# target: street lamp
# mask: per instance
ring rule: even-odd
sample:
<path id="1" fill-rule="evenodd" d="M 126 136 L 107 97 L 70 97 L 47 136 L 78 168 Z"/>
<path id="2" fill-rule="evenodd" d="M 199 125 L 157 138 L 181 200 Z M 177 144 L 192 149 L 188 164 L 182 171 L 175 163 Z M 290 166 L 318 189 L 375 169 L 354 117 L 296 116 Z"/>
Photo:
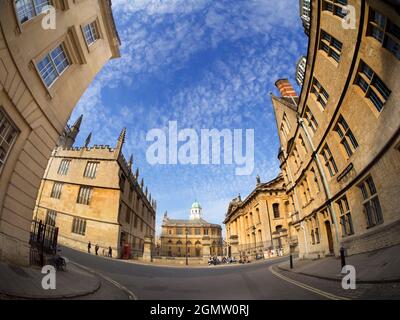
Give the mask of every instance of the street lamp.
<path id="1" fill-rule="evenodd" d="M 186 238 L 186 265 L 188 265 L 188 232 L 187 228 L 185 232 Z"/>

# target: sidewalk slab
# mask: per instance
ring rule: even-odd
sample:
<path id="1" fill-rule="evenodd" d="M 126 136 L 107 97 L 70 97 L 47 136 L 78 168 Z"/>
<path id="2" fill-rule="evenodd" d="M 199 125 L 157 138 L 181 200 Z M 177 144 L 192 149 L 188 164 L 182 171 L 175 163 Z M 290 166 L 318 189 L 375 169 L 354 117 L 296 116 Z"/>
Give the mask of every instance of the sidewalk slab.
<path id="1" fill-rule="evenodd" d="M 41 267 L 22 267 L 15 265 L 0 262 L 0 296 L 23 299 L 58 299 L 79 297 L 96 292 L 100 287 L 101 283 L 100 279 L 94 275 L 72 264 L 68 264 L 66 271 L 56 271 L 56 290 L 44 290 L 41 285 L 42 280 L 45 275 L 41 273 Z"/>
<path id="2" fill-rule="evenodd" d="M 377 283 L 400 282 L 400 245 L 390 247 L 369 252 L 346 257 L 346 264 L 354 266 L 356 270 L 357 283 Z M 341 261 L 339 257 L 329 257 L 316 260 L 305 260 L 294 259 L 294 268 L 290 269 L 289 261 L 279 264 L 277 267 L 283 270 L 315 277 L 330 280 L 341 281 L 343 277 L 341 273 Z"/>

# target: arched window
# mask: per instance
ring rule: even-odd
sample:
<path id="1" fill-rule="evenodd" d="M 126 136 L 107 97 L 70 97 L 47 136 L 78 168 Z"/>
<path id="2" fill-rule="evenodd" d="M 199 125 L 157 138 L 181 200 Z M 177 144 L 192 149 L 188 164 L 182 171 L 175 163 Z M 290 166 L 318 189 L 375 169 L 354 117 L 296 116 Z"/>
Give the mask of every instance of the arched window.
<path id="1" fill-rule="evenodd" d="M 278 203 L 275 203 L 272 205 L 273 209 L 273 214 L 275 219 L 280 218 L 280 214 L 279 205 Z"/>

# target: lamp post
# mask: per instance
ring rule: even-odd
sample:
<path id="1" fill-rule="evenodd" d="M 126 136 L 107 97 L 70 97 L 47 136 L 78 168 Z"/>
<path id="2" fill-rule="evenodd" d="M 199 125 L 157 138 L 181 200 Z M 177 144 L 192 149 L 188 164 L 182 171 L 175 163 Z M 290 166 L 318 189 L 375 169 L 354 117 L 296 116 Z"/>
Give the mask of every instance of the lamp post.
<path id="1" fill-rule="evenodd" d="M 186 228 L 185 232 L 186 238 L 186 265 L 188 265 L 188 231 Z"/>

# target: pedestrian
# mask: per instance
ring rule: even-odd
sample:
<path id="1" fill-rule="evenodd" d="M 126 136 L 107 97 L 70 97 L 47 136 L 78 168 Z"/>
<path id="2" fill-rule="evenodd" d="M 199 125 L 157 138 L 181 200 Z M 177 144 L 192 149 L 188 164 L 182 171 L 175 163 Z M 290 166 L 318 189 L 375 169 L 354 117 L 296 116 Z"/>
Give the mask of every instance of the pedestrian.
<path id="1" fill-rule="evenodd" d="M 97 243 L 95 246 L 95 254 L 97 257 L 98 254 L 99 246 Z"/>
<path id="2" fill-rule="evenodd" d="M 111 246 L 109 246 L 108 255 L 108 257 L 112 258 L 112 250 Z"/>
<path id="3" fill-rule="evenodd" d="M 91 243 L 89 240 L 88 247 L 88 252 L 90 255 L 91 251 Z"/>

